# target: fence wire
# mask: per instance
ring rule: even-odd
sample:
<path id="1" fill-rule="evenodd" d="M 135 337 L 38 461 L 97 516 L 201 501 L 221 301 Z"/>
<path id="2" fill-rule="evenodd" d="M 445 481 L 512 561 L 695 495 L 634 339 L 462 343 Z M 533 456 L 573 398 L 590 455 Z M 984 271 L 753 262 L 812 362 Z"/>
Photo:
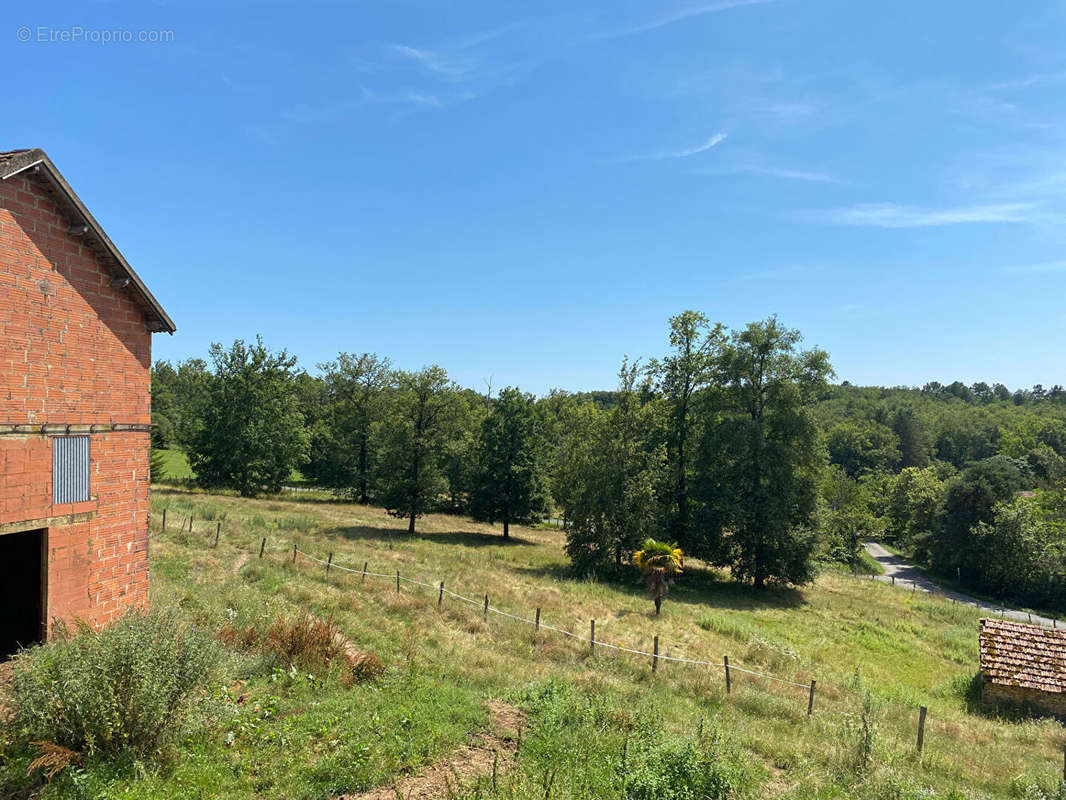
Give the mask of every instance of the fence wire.
<path id="1" fill-rule="evenodd" d="M 279 550 L 264 538 L 260 544 L 259 555 L 291 555 L 295 564 L 297 554 L 315 563 L 350 574 L 381 579 L 393 580 L 427 588 L 497 615 L 555 633 L 574 640 L 599 647 L 647 658 L 695 666 L 702 666 L 724 669 L 727 676 L 733 673 L 739 673 L 810 691 L 809 716 L 814 704 L 814 693 L 816 681 L 801 683 L 729 663 L 687 658 L 642 650 L 593 639 L 545 623 L 539 619 L 534 620 L 493 607 L 487 603 L 488 597 L 481 599 L 470 598 L 446 588 L 442 581 L 434 584 L 403 576 L 400 571 L 390 574 L 371 571 L 366 566 L 362 569 L 348 567 L 332 560 L 332 553 L 327 561 L 299 548 L 294 542 L 292 549 Z M 859 712 L 820 707 L 819 714 L 842 719 L 855 719 Z M 922 731 L 924 726 L 926 708 L 922 707 L 919 725 L 918 752 L 922 752 Z M 185 526 L 191 527 L 191 516 L 183 521 L 179 533 L 186 533 Z M 960 603 L 985 610 L 979 603 Z M 936 596 L 920 584 L 913 587 Z M 1066 785 L 1066 766 L 1062 777 Z M 1056 626 L 1057 620 L 1052 620 L 1052 625 Z M 820 683 L 823 688 L 828 684 Z M 218 542 L 216 529 L 216 547 Z"/>
<path id="2" fill-rule="evenodd" d="M 392 580 L 396 580 L 438 591 L 459 600 L 484 609 L 491 613 L 534 626 L 538 626 L 538 621 L 484 604 L 483 600 L 473 599 L 444 588 L 439 584 L 431 584 L 404 576 L 399 572 L 392 574 L 377 573 L 366 570 L 349 568 L 334 561 L 324 560 L 296 547 L 294 551 L 312 562 L 348 573 Z M 725 669 L 725 663 L 667 655 L 662 653 L 658 654 L 590 638 L 539 621 L 539 629 L 547 630 L 584 643 L 634 655 L 670 662 L 686 664 L 694 666 L 705 666 Z M 787 685 L 807 689 L 811 688 L 809 684 L 797 682 L 731 664 L 727 665 L 730 672 L 737 672 L 762 678 Z"/>

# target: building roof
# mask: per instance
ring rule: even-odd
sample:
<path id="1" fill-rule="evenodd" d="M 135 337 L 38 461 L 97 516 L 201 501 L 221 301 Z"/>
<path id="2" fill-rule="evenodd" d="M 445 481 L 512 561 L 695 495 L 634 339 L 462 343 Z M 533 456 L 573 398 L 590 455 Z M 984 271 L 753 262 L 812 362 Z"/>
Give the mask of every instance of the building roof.
<path id="1" fill-rule="evenodd" d="M 981 619 L 980 624 L 980 666 L 982 674 L 995 685 L 1013 686 L 1053 693 L 1066 693 L 1066 632 L 1012 621 L 995 619 Z"/>
<path id="2" fill-rule="evenodd" d="M 5 180 L 16 175 L 31 172 L 48 183 L 61 207 L 65 207 L 75 224 L 84 224 L 84 230 L 112 259 L 118 272 L 117 277 L 129 278 L 130 289 L 138 298 L 145 310 L 149 328 L 152 332 L 164 332 L 173 333 L 176 329 L 175 324 L 85 206 L 43 150 L 35 148 L 0 152 L 0 180 Z"/>

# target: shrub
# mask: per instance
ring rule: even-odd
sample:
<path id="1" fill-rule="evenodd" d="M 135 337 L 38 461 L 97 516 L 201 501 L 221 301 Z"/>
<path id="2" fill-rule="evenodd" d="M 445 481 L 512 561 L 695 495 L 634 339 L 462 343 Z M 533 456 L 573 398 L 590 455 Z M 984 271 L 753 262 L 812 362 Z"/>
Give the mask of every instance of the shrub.
<path id="1" fill-rule="evenodd" d="M 628 760 L 624 777 L 624 800 L 725 800 L 734 796 L 747 786 L 748 778 L 737 766 L 722 758 L 695 738 L 681 738 L 665 736 L 638 749 Z"/>
<path id="2" fill-rule="evenodd" d="M 133 612 L 99 632 L 80 624 L 73 633 L 60 629 L 52 642 L 21 652 L 14 661 L 13 701 L 17 723 L 26 739 L 48 742 L 81 753 L 131 751 L 140 758 L 154 753 L 185 729 L 192 709 L 219 672 L 220 649 L 210 637 L 179 621 L 173 613 Z"/>

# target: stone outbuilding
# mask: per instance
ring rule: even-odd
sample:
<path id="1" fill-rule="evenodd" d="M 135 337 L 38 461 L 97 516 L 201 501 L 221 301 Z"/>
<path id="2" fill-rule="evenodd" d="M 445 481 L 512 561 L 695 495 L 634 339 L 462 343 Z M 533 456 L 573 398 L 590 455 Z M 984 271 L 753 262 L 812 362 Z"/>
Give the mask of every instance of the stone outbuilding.
<path id="1" fill-rule="evenodd" d="M 47 636 L 54 619 L 82 620 L 98 627 L 147 602 L 149 498 L 151 333 L 175 331 L 173 323 L 43 150 L 0 151 L 0 658 Z"/>
<path id="2" fill-rule="evenodd" d="M 983 706 L 994 708 L 1003 705 L 1011 705 L 1066 718 L 1066 631 L 1059 630 L 1012 621 L 991 618 L 980 620 L 979 644 L 980 648 L 981 698 Z"/>

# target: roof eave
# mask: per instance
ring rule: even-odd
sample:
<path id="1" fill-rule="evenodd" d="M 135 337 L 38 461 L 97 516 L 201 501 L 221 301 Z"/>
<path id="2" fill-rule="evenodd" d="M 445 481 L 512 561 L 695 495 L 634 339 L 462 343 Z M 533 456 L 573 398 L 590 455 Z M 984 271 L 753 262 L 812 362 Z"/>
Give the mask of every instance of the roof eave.
<path id="1" fill-rule="evenodd" d="M 148 327 L 151 332 L 165 332 L 173 334 L 176 330 L 176 325 L 121 253 L 43 150 L 34 148 L 11 158 L 4 165 L 0 180 L 5 180 L 28 170 L 45 174 L 54 186 L 59 191 L 124 273 L 151 312 L 147 317 Z"/>

